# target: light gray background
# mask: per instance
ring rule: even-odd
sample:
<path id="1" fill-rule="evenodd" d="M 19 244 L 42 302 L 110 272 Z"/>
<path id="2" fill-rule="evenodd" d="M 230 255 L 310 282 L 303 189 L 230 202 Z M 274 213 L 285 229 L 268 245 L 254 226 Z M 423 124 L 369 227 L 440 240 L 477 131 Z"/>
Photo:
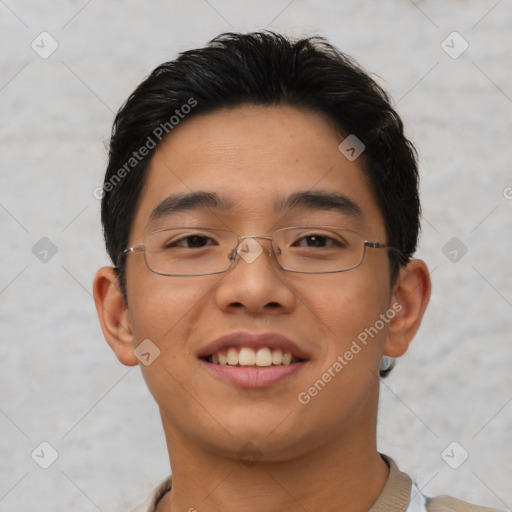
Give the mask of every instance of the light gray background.
<path id="1" fill-rule="evenodd" d="M 160 63 L 227 30 L 248 31 L 267 27 L 293 35 L 321 34 L 373 72 L 392 95 L 420 154 L 424 216 L 420 253 L 432 270 L 433 298 L 416 341 L 382 388 L 379 438 L 380 450 L 393 456 L 428 495 L 448 493 L 477 503 L 504 508 L 512 507 L 512 353 L 510 336 L 512 305 L 511 238 L 512 228 L 511 118 L 512 6 L 511 1 L 317 1 L 297 0 L 238 2 L 224 0 L 158 1 L 45 1 L 0 0 L 0 107 L 1 111 L 0 192 L 1 257 L 0 272 L 0 511 L 123 511 L 130 507 L 170 471 L 158 413 L 138 370 L 121 367 L 102 338 L 90 292 L 94 270 L 107 263 L 100 232 L 99 203 L 92 191 L 102 183 L 109 132 L 115 111 L 141 79 Z M 53 445 L 60 457 L 45 471 L 30 456 L 43 440 Z M 469 458 L 457 469 L 452 469 L 440 455 L 453 440 L 469 452 Z M 470 46 L 455 60 L 442 49 L 441 42 L 456 30 Z M 45 264 L 31 250 L 42 237 L 48 237 L 58 250 Z M 45 60 L 30 47 L 33 40 L 48 51 L 50 41 L 37 36 L 45 30 L 58 42 L 58 49 Z M 445 245 L 454 236 L 467 247 L 467 253 L 452 263 Z M 462 42 L 452 38 L 446 42 L 457 52 Z M 38 448 L 40 463 L 51 454 Z M 448 453 L 458 459 L 462 447 Z"/>

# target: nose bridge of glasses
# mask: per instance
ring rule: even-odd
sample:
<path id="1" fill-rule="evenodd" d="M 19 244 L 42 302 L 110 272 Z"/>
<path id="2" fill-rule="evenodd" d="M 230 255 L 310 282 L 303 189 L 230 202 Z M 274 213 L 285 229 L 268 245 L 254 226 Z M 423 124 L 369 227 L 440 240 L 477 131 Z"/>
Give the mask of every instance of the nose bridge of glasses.
<path id="1" fill-rule="evenodd" d="M 237 254 L 247 263 L 252 263 L 265 251 L 257 239 L 268 240 L 268 249 L 267 253 L 271 258 L 273 251 L 273 247 L 272 242 L 273 238 L 272 236 L 256 235 L 244 235 L 238 237 L 237 245 L 230 256 L 231 259 L 235 259 Z"/>

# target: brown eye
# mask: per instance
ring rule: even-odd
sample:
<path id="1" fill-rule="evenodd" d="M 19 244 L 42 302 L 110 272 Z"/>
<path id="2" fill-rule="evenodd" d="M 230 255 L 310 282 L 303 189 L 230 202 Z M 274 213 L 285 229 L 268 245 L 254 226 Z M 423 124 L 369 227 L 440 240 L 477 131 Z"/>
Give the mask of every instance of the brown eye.
<path id="1" fill-rule="evenodd" d="M 346 245 L 339 241 L 325 235 L 314 234 L 301 237 L 294 245 L 304 247 L 311 247 L 315 248 L 330 247 L 334 246 L 337 247 L 343 247 Z"/>
<path id="2" fill-rule="evenodd" d="M 191 235 L 179 239 L 179 240 L 170 241 L 166 244 L 166 248 L 178 247 L 189 248 L 201 248 L 207 246 L 212 239 L 206 236 L 202 235 Z"/>

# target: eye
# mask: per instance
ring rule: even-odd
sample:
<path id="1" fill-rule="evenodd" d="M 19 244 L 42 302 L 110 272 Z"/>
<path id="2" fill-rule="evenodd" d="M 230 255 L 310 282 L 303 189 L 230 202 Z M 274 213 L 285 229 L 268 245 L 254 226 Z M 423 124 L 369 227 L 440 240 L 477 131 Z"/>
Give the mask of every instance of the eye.
<path id="1" fill-rule="evenodd" d="M 341 240 L 337 240 L 333 238 L 326 235 L 318 234 L 310 234 L 303 236 L 296 241 L 292 246 L 309 247 L 317 248 L 328 247 L 344 247 L 347 245 Z"/>
<path id="2" fill-rule="evenodd" d="M 178 239 L 170 240 L 165 244 L 165 248 L 171 248 L 175 247 L 186 248 L 202 248 L 212 244 L 211 243 L 215 241 L 206 235 L 196 234 L 185 236 Z"/>

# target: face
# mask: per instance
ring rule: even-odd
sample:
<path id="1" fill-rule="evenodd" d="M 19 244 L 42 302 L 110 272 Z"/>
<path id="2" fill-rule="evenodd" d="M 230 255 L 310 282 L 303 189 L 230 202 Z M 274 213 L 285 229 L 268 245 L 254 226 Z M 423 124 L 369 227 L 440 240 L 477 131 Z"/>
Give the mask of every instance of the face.
<path id="1" fill-rule="evenodd" d="M 285 272 L 277 264 L 266 239 L 256 239 L 264 250 L 253 262 L 237 256 L 228 272 L 213 275 L 180 277 L 162 276 L 148 270 L 143 251 L 127 255 L 128 326 L 135 346 L 148 338 L 161 352 L 150 365 L 140 365 L 145 379 L 159 407 L 167 437 L 186 439 L 205 449 L 237 457 L 245 443 L 251 442 L 265 460 L 280 460 L 314 449 L 333 438 L 352 438 L 373 428 L 376 416 L 379 363 L 384 352 L 389 324 L 382 319 L 395 303 L 389 280 L 388 251 L 368 248 L 361 266 L 347 272 L 315 274 Z M 188 118 L 160 145 L 153 156 L 132 229 L 130 247 L 144 243 L 147 232 L 179 226 L 208 226 L 228 228 L 238 235 L 265 235 L 290 226 L 338 226 L 362 233 L 365 240 L 387 243 L 383 219 L 358 160 L 351 162 L 337 149 L 343 138 L 320 114 L 283 106 L 246 106 Z M 267 367 L 219 365 L 214 362 L 226 355 L 230 346 L 242 358 L 260 350 L 261 362 L 275 356 L 279 348 L 294 362 Z M 202 192 L 214 195 L 221 200 L 170 208 L 168 197 Z M 317 199 L 336 195 L 339 199 L 337 204 Z M 374 330 L 364 343 L 360 341 L 371 326 Z M 292 202 L 291 197 L 304 199 Z"/>

